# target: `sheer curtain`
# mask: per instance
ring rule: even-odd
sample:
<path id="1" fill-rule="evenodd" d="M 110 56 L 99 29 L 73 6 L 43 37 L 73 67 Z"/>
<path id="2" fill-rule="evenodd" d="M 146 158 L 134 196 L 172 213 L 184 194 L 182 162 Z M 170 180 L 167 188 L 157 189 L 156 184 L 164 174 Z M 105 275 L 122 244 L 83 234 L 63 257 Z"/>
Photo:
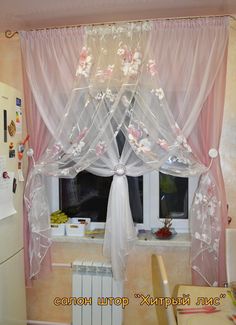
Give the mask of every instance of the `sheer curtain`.
<path id="1" fill-rule="evenodd" d="M 206 165 L 210 165 L 209 172 L 201 178 L 199 189 L 195 195 L 192 214 L 192 229 L 194 229 L 192 243 L 192 253 L 193 279 L 194 283 L 203 284 L 214 284 L 215 279 L 219 279 L 217 283 L 222 284 L 226 281 L 225 268 L 225 229 L 227 225 L 227 203 L 223 177 L 220 164 L 220 155 L 219 148 L 223 117 L 225 83 L 227 64 L 227 51 L 225 51 L 224 57 L 221 65 L 218 69 L 215 81 L 207 98 L 203 106 L 201 113 L 189 138 L 192 147 L 201 161 Z M 218 151 L 218 156 L 211 161 L 208 154 L 209 148 L 216 148 Z M 202 201 L 207 198 L 208 205 L 205 201 L 203 205 L 209 207 L 204 212 Z M 210 274 L 207 278 L 203 274 Z M 210 246 L 213 250 L 208 250 Z M 215 253 L 218 252 L 219 256 Z M 198 234 L 201 234 L 200 238 Z"/>
<path id="2" fill-rule="evenodd" d="M 86 27 L 83 32 L 84 43 L 79 54 L 77 67 L 73 65 L 75 78 L 74 85 L 70 84 L 71 92 L 62 90 L 62 95 L 58 90 L 53 92 L 53 96 L 48 96 L 62 78 L 51 78 L 57 74 L 49 64 L 56 53 L 48 42 L 56 31 L 39 33 L 25 32 L 20 33 L 24 59 L 36 102 L 42 116 L 54 137 L 47 149 L 28 178 L 26 192 L 30 229 L 34 231 L 35 236 L 31 241 L 31 276 L 40 270 L 40 260 L 47 248 L 43 239 L 49 228 L 45 192 L 35 181 L 41 173 L 62 177 L 73 177 L 83 169 L 88 169 L 100 176 L 109 176 L 114 175 L 109 197 L 106 230 L 104 242 L 104 252 L 112 261 L 113 272 L 116 279 L 124 279 L 125 259 L 136 239 L 129 205 L 128 190 L 126 175 L 137 176 L 154 169 L 174 175 L 183 176 L 199 174 L 207 171 L 207 167 L 192 149 L 187 140 L 195 125 L 217 75 L 216 67 L 221 66 L 227 44 L 227 20 L 222 18 L 196 20 L 116 24 L 111 26 Z M 122 132 L 127 141 L 120 156 L 116 140 L 118 132 Z M 47 48 L 45 57 L 41 46 L 45 37 Z M 56 67 L 61 70 L 59 76 L 63 77 L 63 64 Z M 202 276 L 209 278 L 210 268 Z M 39 51 L 40 55 L 34 56 L 34 47 Z M 41 81 L 35 67 L 40 67 Z M 219 252 L 217 248 L 214 252 L 218 262 Z M 66 62 L 70 62 L 71 48 L 68 55 Z M 210 285 L 219 280 L 214 277 L 214 282 L 209 280 Z M 45 86 L 48 90 L 43 97 Z M 199 229 L 191 229 L 195 234 Z M 59 125 L 55 129 L 55 120 Z M 50 61 L 47 55 L 50 51 Z M 38 49 L 36 43 L 41 44 Z M 205 69 L 201 68 L 204 63 Z"/>
<path id="3" fill-rule="evenodd" d="M 213 19 L 181 20 L 170 22 L 155 22 L 155 33 L 153 33 L 152 43 L 156 56 L 162 64 L 158 67 L 160 78 L 167 100 L 175 119 L 182 130 L 184 135 L 188 140 L 196 157 L 206 166 L 211 165 L 209 173 L 202 178 L 196 195 L 191 213 L 192 251 L 191 261 L 193 270 L 193 282 L 204 285 L 223 284 L 225 280 L 224 243 L 224 231 L 227 222 L 226 201 L 223 178 L 221 172 L 219 155 L 212 163 L 208 153 L 211 148 L 219 149 L 219 144 L 222 126 L 227 58 L 228 29 L 227 18 Z M 214 212 L 215 218 L 211 215 L 213 207 L 218 207 Z M 204 198 L 205 202 L 199 201 L 199 197 Z"/>
<path id="4" fill-rule="evenodd" d="M 83 43 L 83 28 L 65 28 L 67 29 L 45 30 L 26 32 L 21 32 L 21 48 L 27 74 L 36 105 L 43 119 L 45 124 L 52 135 L 56 137 L 56 133 L 59 124 L 65 113 L 65 107 L 72 89 L 75 78 L 75 73 L 78 63 L 81 50 Z"/>
<path id="5" fill-rule="evenodd" d="M 48 31 L 33 32 L 25 35 L 25 42 L 21 42 L 23 59 L 30 63 L 24 65 L 23 69 L 24 85 L 24 93 L 26 113 L 26 120 L 28 132 L 30 134 L 29 145 L 34 151 L 34 159 L 37 163 L 45 151 L 55 132 L 63 114 L 67 99 L 73 86 L 75 76 L 74 72 L 77 66 L 78 60 L 78 54 L 81 50 L 83 37 L 83 30 L 68 29 L 64 30 L 59 30 L 55 33 Z M 45 222 L 41 221 L 42 237 L 34 233 L 39 231 L 33 228 L 29 220 L 30 216 L 27 211 L 30 209 L 29 194 L 26 187 L 25 193 L 24 222 L 24 245 L 25 267 L 26 284 L 30 286 L 31 284 L 29 279 L 38 274 L 46 272 L 50 267 L 50 255 L 48 249 L 51 245 L 50 234 L 50 229 L 48 229 L 49 215 L 49 209 L 47 208 L 44 215 Z M 39 191 L 43 192 L 42 197 L 47 204 L 47 198 L 44 193 L 45 191 L 43 175 L 39 174 L 37 179 L 39 183 Z M 32 159 L 30 158 L 28 168 L 28 178 L 32 173 L 34 168 Z M 37 248 L 38 253 L 41 251 L 37 258 L 31 253 Z M 43 248 L 39 248 L 36 243 L 41 243 Z M 43 230 L 46 226 L 46 237 Z M 38 213 L 38 218 L 44 216 Z M 35 270 L 33 271 L 32 265 L 34 265 Z M 28 68 L 32 72 L 26 71 Z"/>
<path id="6" fill-rule="evenodd" d="M 51 133 L 48 130 L 37 108 L 28 80 L 27 75 L 25 70 L 23 69 L 24 95 L 24 100 L 26 116 L 26 122 L 28 133 L 30 134 L 29 145 L 30 148 L 34 148 L 34 158 L 37 162 L 46 149 L 52 137 Z M 27 286 L 31 286 L 30 275 L 30 253 L 29 246 L 31 234 L 31 230 L 29 228 L 28 217 L 28 213 L 24 204 L 24 242 L 25 276 L 25 281 Z M 42 264 L 46 267 L 41 267 L 41 274 L 44 269 L 45 273 L 51 266 L 50 257 L 50 253 L 42 260 Z M 33 167 L 34 168 L 32 159 L 30 159 L 28 164 L 28 168 L 27 175 L 29 174 Z"/>

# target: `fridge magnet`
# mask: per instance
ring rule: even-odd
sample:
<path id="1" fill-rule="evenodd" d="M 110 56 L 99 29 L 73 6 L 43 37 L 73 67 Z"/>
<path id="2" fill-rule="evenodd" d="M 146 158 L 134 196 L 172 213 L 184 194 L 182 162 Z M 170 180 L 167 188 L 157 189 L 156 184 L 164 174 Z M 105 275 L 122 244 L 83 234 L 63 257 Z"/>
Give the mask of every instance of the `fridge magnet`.
<path id="1" fill-rule="evenodd" d="M 2 156 L 1 158 L 0 156 L 0 210 L 1 208 L 0 220 L 12 215 L 16 213 L 16 211 L 14 207 L 13 196 L 12 190 L 13 188 L 13 183 L 14 173 L 12 172 L 7 172 L 5 169 L 4 164 L 6 167 L 6 158 Z"/>
<path id="2" fill-rule="evenodd" d="M 12 188 L 14 195 L 16 192 L 17 184 L 16 179 L 14 176 L 13 183 L 13 190 Z"/>
<path id="3" fill-rule="evenodd" d="M 25 145 L 28 141 L 29 139 L 29 135 L 27 135 L 25 139 L 21 142 L 20 142 L 18 146 L 18 151 L 17 149 L 18 153 L 18 159 L 21 160 L 22 160 L 24 151 L 25 149 Z"/>
<path id="4" fill-rule="evenodd" d="M 24 182 L 24 178 L 23 174 L 22 169 L 18 169 L 18 181 L 20 182 Z"/>
<path id="5" fill-rule="evenodd" d="M 3 115 L 4 127 L 4 141 L 6 144 L 7 140 L 7 110 L 4 109 L 3 111 Z"/>
<path id="6" fill-rule="evenodd" d="M 16 126 L 14 121 L 12 119 L 11 122 L 8 126 L 8 131 L 9 135 L 13 137 L 15 135 L 16 131 Z"/>
<path id="7" fill-rule="evenodd" d="M 9 176 L 7 171 L 3 171 L 2 175 L 3 179 L 8 179 L 11 177 Z"/>
<path id="8" fill-rule="evenodd" d="M 20 98 L 16 98 L 16 134 L 22 134 L 22 115 L 21 100 Z"/>
<path id="9" fill-rule="evenodd" d="M 13 142 L 10 142 L 9 147 L 9 158 L 14 158 L 15 157 L 15 153 L 14 144 Z"/>
<path id="10" fill-rule="evenodd" d="M 16 97 L 16 106 L 17 106 L 21 107 L 21 99 Z"/>
<path id="11" fill-rule="evenodd" d="M 18 163 L 18 180 L 19 182 L 23 182 L 24 180 L 24 178 L 22 170 L 22 163 L 20 160 Z"/>

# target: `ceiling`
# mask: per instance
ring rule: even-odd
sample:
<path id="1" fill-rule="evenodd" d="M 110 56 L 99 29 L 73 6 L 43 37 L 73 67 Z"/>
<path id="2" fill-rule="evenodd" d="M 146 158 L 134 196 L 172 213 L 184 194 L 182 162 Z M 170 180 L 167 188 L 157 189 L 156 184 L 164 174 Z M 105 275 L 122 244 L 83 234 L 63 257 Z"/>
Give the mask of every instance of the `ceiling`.
<path id="1" fill-rule="evenodd" d="M 215 15 L 236 14 L 236 0 L 0 0 L 0 33 L 9 29 L 13 31 L 34 29 L 39 28 L 94 23 L 136 20 L 175 17 Z"/>

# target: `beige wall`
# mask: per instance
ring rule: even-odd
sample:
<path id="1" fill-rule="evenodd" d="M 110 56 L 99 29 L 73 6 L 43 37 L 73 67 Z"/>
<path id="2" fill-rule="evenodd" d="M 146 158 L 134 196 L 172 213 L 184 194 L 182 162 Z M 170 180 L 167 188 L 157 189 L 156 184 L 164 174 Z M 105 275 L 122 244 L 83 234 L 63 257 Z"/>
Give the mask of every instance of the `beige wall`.
<path id="1" fill-rule="evenodd" d="M 16 36 L 11 39 L 7 39 L 3 33 L 0 33 L 0 81 L 9 85 L 17 89 L 22 92 L 23 92 L 22 74 L 20 48 L 19 40 L 17 36 Z"/>
<path id="2" fill-rule="evenodd" d="M 129 324 L 141 325 L 145 324 L 150 325 L 157 325 L 156 315 L 154 306 L 140 306 L 141 299 L 134 298 L 134 294 L 140 294 L 154 296 L 152 282 L 151 256 L 153 253 L 163 255 L 166 266 L 168 270 L 171 290 L 172 293 L 176 284 L 187 284 L 191 283 L 189 263 L 189 248 L 171 247 L 137 246 L 134 252 L 128 257 L 127 278 L 125 285 L 124 296 L 129 298 L 130 304 L 125 308 L 124 315 L 124 325 L 131 325 Z M 71 308 L 67 306 L 54 306 L 53 301 L 55 297 L 72 297 L 71 276 L 71 269 L 54 268 L 52 272 L 44 279 L 37 280 L 32 288 L 27 289 L 28 300 L 28 319 L 45 321 L 62 322 L 71 323 Z M 67 243 L 55 242 L 52 248 L 52 257 L 53 263 L 70 263 L 77 259 L 83 259 L 96 261 L 100 261 L 104 260 L 102 253 L 102 244 Z"/>

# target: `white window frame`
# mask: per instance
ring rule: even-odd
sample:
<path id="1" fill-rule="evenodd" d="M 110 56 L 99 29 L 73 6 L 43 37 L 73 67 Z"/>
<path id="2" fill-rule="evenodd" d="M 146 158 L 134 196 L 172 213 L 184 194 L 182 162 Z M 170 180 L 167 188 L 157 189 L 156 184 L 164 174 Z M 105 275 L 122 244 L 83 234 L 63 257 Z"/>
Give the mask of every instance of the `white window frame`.
<path id="1" fill-rule="evenodd" d="M 159 218 L 159 172 L 154 171 L 144 175 L 144 180 L 143 182 L 144 186 L 144 190 L 143 194 L 144 198 L 144 221 L 143 228 L 147 230 L 158 228 L 163 226 L 162 219 Z M 193 198 L 196 189 L 198 184 L 199 177 L 195 176 L 196 177 L 189 177 L 188 180 L 188 219 L 172 219 L 172 227 L 179 233 L 190 233 L 190 211 Z"/>
<path id="2" fill-rule="evenodd" d="M 144 222 L 141 224 L 137 224 L 135 228 L 140 229 L 150 230 L 164 226 L 160 218 L 159 220 L 159 172 L 155 171 L 148 173 L 143 176 L 143 217 Z M 173 219 L 172 224 L 173 228 L 179 233 L 188 233 L 189 231 L 190 210 L 194 194 L 198 184 L 199 177 L 189 177 L 188 188 L 188 219 Z M 50 210 L 51 212 L 59 209 L 59 179 L 55 177 L 46 177 L 45 181 L 49 204 Z M 91 229 L 100 228 L 105 228 L 105 223 L 101 222 L 91 222 Z"/>

